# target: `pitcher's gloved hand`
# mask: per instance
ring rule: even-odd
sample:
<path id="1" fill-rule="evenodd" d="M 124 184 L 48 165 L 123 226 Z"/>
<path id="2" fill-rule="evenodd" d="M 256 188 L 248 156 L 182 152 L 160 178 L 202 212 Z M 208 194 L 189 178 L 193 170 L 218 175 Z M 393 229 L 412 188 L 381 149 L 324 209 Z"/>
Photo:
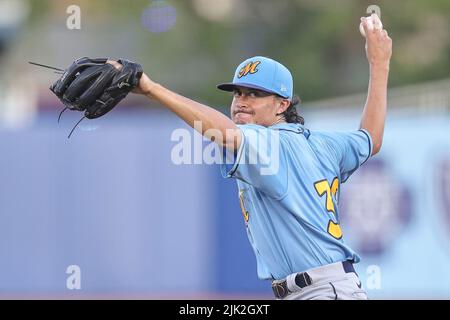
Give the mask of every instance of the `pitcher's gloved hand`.
<path id="1" fill-rule="evenodd" d="M 141 65 L 125 59 L 120 59 L 116 62 L 103 58 L 92 59 L 87 57 L 83 57 L 75 61 L 66 69 L 61 78 L 51 85 L 50 90 L 60 99 L 67 109 L 84 112 L 84 116 L 89 119 L 101 117 L 111 110 L 133 90 L 137 87 L 143 72 Z"/>

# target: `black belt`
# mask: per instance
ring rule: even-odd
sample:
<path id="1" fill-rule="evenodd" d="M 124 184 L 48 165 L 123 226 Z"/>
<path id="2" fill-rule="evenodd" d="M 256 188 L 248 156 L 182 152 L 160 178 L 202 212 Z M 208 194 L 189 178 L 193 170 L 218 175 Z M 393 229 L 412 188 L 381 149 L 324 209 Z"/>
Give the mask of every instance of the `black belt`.
<path id="1" fill-rule="evenodd" d="M 276 298 L 280 299 L 284 298 L 292 292 L 288 288 L 286 279 L 280 281 L 276 281 L 272 282 L 272 289 Z M 295 281 L 296 285 L 301 288 L 304 288 L 312 284 L 312 280 L 310 276 L 309 276 L 307 272 L 301 272 L 296 274 Z M 352 262 L 347 260 L 342 262 L 343 268 L 346 273 L 356 273 Z"/>

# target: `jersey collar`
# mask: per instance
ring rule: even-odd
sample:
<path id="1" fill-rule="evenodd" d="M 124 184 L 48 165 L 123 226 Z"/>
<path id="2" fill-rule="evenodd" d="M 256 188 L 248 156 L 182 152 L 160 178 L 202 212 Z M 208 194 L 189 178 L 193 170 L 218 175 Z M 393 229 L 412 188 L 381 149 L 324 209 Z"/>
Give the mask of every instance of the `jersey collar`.
<path id="1" fill-rule="evenodd" d="M 271 129 L 273 129 L 281 131 L 288 131 L 293 132 L 299 134 L 304 134 L 307 139 L 310 135 L 310 131 L 302 125 L 298 123 L 281 123 L 268 127 Z"/>

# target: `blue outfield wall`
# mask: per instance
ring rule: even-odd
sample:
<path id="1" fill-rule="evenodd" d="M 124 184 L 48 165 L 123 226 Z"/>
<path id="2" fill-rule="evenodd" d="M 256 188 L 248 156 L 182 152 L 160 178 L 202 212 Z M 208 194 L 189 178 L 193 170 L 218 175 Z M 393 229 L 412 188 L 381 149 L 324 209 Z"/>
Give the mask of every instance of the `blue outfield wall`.
<path id="1" fill-rule="evenodd" d="M 214 264 L 210 254 L 215 251 L 214 234 L 215 203 L 211 200 L 211 168 L 199 165 L 178 166 L 171 163 L 171 151 L 173 144 L 170 140 L 172 130 L 185 125 L 172 115 L 157 110 L 130 114 L 113 112 L 104 118 L 82 124 L 69 141 L 66 136 L 77 119 L 68 113 L 60 124 L 56 126 L 56 113 L 47 114 L 38 119 L 32 127 L 21 131 L 0 131 L 0 294 L 63 294 L 68 292 L 66 285 L 66 268 L 70 265 L 79 265 L 82 277 L 80 294 L 112 294 L 190 295 L 212 291 Z"/>
<path id="2" fill-rule="evenodd" d="M 175 165 L 170 157 L 178 141 L 170 141 L 174 130 L 181 128 L 193 133 L 184 123 L 171 114 L 160 109 L 125 113 L 118 109 L 102 119 L 84 122 L 69 141 L 66 137 L 72 126 L 78 119 L 69 112 L 58 126 L 54 112 L 42 114 L 31 127 L 16 131 L 0 129 L 0 296 L 41 296 L 74 294 L 66 288 L 67 266 L 78 265 L 81 269 L 81 290 L 77 291 L 77 296 L 107 295 L 111 294 L 123 296 L 138 294 L 150 297 L 271 297 L 270 282 L 257 280 L 254 254 L 246 236 L 244 220 L 239 206 L 237 189 L 233 180 L 221 178 L 219 165 Z M 361 254 L 362 262 L 356 267 L 371 298 L 407 298 L 450 297 L 450 117 L 421 117 L 391 113 L 388 119 L 382 152 L 370 160 L 341 187 L 340 201 L 344 238 Z M 356 128 L 359 122 L 359 113 L 327 112 L 306 113 L 307 124 L 312 129 L 345 130 Z"/>

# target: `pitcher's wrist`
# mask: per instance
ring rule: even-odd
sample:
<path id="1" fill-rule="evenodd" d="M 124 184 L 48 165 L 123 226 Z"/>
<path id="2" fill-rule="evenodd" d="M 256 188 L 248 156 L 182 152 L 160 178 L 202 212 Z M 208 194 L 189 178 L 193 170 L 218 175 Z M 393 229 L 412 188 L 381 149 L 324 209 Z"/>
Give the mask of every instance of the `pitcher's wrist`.
<path id="1" fill-rule="evenodd" d="M 389 72 L 390 66 L 390 61 L 378 61 L 374 62 L 370 62 L 370 70 L 373 71 L 385 71 Z"/>

